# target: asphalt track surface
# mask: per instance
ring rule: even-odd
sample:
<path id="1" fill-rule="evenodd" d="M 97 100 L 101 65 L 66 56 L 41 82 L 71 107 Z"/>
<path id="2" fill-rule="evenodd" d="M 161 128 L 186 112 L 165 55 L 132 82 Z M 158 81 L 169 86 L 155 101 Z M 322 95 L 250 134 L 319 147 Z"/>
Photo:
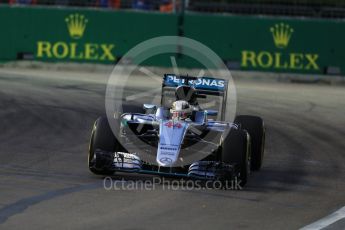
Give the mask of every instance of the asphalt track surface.
<path id="1" fill-rule="evenodd" d="M 104 74 L 53 71 L 0 69 L 0 119 L 1 123 L 0 144 L 0 229 L 168 229 L 298 229 L 327 215 L 345 205 L 345 99 L 344 87 L 324 85 L 281 83 L 274 81 L 235 80 L 238 93 L 238 114 L 254 114 L 264 117 L 267 129 L 267 137 L 263 170 L 252 175 L 248 184 L 243 191 L 219 190 L 174 190 L 158 185 L 152 190 L 104 190 L 102 177 L 91 174 L 86 166 L 89 135 L 94 120 L 104 113 L 104 103 L 105 85 L 108 75 Z M 138 77 L 133 83 L 133 92 L 150 84 Z M 345 229 L 344 221 L 340 221 L 326 229 Z M 127 176 L 127 180 L 151 179 L 151 177 Z M 122 176 L 113 176 L 113 181 L 121 180 Z"/>

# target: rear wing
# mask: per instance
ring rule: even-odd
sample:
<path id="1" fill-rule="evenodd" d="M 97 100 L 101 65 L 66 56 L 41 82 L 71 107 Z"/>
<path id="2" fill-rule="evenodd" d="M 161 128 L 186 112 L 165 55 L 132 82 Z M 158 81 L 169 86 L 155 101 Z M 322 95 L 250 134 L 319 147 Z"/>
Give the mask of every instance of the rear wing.
<path id="1" fill-rule="evenodd" d="M 167 98 L 173 98 L 174 96 L 175 88 L 181 85 L 188 85 L 194 87 L 199 95 L 203 95 L 205 96 L 210 95 L 220 97 L 222 105 L 221 107 L 221 111 L 218 111 L 223 119 L 224 118 L 225 112 L 225 108 L 227 96 L 228 85 L 228 81 L 224 79 L 209 77 L 200 77 L 200 78 L 189 76 L 178 76 L 174 74 L 164 74 L 162 85 L 162 95 L 161 102 L 162 106 L 166 107 L 171 106 L 172 100 Z"/>
<path id="2" fill-rule="evenodd" d="M 210 77 L 202 77 L 200 78 L 188 76 L 177 76 L 174 74 L 165 74 L 163 78 L 163 81 L 162 88 L 167 87 L 171 87 L 176 88 L 177 86 L 184 85 L 188 85 L 192 86 L 196 89 L 199 94 L 212 95 L 226 96 L 228 81 L 223 79 L 219 79 Z"/>

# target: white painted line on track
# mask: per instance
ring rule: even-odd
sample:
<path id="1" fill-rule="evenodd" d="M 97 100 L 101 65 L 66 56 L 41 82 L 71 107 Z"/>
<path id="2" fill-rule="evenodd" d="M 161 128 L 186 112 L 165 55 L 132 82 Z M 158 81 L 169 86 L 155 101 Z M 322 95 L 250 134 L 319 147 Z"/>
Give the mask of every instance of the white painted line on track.
<path id="1" fill-rule="evenodd" d="M 342 219 L 345 218 L 345 206 L 340 209 L 329 215 L 319 220 L 304 227 L 299 230 L 317 230 L 322 229 L 336 222 L 337 221 Z"/>

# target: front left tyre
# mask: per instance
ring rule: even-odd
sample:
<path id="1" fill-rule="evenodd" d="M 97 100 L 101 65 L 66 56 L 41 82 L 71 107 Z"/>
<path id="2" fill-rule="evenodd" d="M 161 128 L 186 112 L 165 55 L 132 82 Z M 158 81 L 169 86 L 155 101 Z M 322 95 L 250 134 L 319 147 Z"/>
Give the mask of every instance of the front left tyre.
<path id="1" fill-rule="evenodd" d="M 234 124 L 235 123 L 241 126 L 240 127 L 240 128 L 246 130 L 249 134 L 251 138 L 251 147 L 252 151 L 251 156 L 251 170 L 256 171 L 260 170 L 262 166 L 264 154 L 265 142 L 265 128 L 263 120 L 260 117 L 256 116 L 244 115 L 240 115 L 235 118 Z"/>
<path id="2" fill-rule="evenodd" d="M 225 137 L 222 137 L 221 142 L 221 161 L 227 164 L 234 165 L 238 174 L 235 178 L 239 180 L 241 186 L 244 186 L 247 182 L 250 173 L 251 155 L 251 149 L 250 137 L 247 131 L 240 129 L 236 129 L 232 128 Z"/>

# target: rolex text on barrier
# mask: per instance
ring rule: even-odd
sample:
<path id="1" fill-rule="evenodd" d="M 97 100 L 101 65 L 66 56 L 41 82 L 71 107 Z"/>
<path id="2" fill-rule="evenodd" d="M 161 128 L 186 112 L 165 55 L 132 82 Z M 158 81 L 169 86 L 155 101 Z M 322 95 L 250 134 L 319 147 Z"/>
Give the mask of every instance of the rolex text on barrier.
<path id="1" fill-rule="evenodd" d="M 36 56 L 39 60 L 41 58 L 48 59 L 52 58 L 55 59 L 85 60 L 88 61 L 107 61 L 114 62 L 116 59 L 114 52 L 115 44 L 95 43 L 89 43 L 87 42 L 79 43 L 78 40 L 82 38 L 86 29 L 88 19 L 83 15 L 76 13 L 75 14 L 71 14 L 65 18 L 66 26 L 67 29 L 71 38 L 77 41 L 76 42 L 56 41 L 58 42 L 44 41 L 37 41 L 37 47 Z"/>

